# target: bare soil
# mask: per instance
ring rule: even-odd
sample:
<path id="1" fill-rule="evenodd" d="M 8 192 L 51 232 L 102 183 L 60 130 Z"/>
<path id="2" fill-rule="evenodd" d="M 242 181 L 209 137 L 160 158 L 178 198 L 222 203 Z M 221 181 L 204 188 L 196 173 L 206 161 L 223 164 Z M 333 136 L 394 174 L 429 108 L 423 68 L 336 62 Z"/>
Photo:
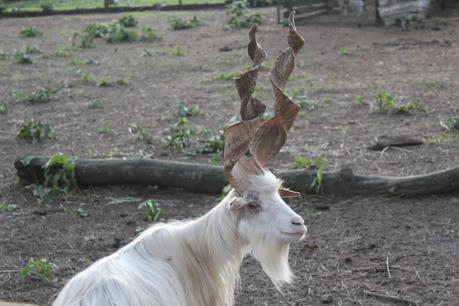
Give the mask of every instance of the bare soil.
<path id="1" fill-rule="evenodd" d="M 227 17 L 223 11 L 188 12 L 162 12 L 137 13 L 141 26 L 150 26 L 159 32 L 164 39 L 153 43 L 108 44 L 98 39 L 95 48 L 80 50 L 67 59 L 55 56 L 56 49 L 67 44 L 72 33 L 81 31 L 91 23 L 115 19 L 121 15 L 62 16 L 16 19 L 0 19 L 0 49 L 11 51 L 29 43 L 38 44 L 44 53 L 32 56 L 34 64 L 21 66 L 13 61 L 0 61 L 0 96 L 8 109 L 0 118 L 0 204 L 16 204 L 16 210 L 0 209 L 0 299 L 46 304 L 70 278 L 93 262 L 132 240 L 138 230 L 147 227 L 143 210 L 137 209 L 137 204 L 107 205 L 111 198 L 130 196 L 144 199 L 157 198 L 165 212 L 165 219 L 192 218 L 203 214 L 216 203 L 216 196 L 189 193 L 180 190 L 133 186 L 92 187 L 78 190 L 39 207 L 32 193 L 17 183 L 13 162 L 16 157 L 28 154 L 49 155 L 61 152 L 82 158 L 101 157 L 145 157 L 209 163 L 221 154 L 200 154 L 204 133 L 196 133 L 190 146 L 180 151 L 169 147 L 166 140 L 177 118 L 177 103 L 200 106 L 200 114 L 188 118 L 191 126 L 197 130 L 219 131 L 237 111 L 237 94 L 231 80 L 219 80 L 220 74 L 241 71 L 249 62 L 245 49 L 247 41 L 246 30 L 222 30 Z M 319 19 L 297 28 L 307 42 L 297 60 L 298 67 L 287 86 L 290 93 L 306 105 L 298 117 L 286 145 L 271 166 L 277 170 L 291 167 L 294 156 L 319 157 L 328 161 L 331 170 L 347 165 L 360 174 L 401 176 L 427 173 L 459 165 L 459 132 L 447 132 L 442 126 L 450 117 L 459 115 L 459 17 L 432 19 L 406 31 L 398 29 L 340 24 L 339 20 L 323 22 Z M 254 259 L 247 258 L 241 269 L 242 284 L 236 299 L 236 305 L 410 305 L 459 305 L 459 199 L 456 194 L 411 199 L 399 198 L 362 198 L 340 199 L 310 195 L 291 202 L 291 206 L 305 217 L 309 229 L 307 239 L 291 247 L 290 261 L 297 278 L 294 284 L 277 293 Z M 259 37 L 272 60 L 286 45 L 286 29 L 275 23 L 275 8 L 258 10 L 266 17 Z M 18 273 L 30 257 L 46 258 L 58 266 L 58 282 L 47 284 L 35 279 L 20 281 Z M 426 111 L 404 115 L 379 113 L 373 105 L 378 92 L 387 92 L 397 99 L 402 96 L 407 102 L 415 100 L 425 106 Z M 56 133 L 56 139 L 33 144 L 16 137 L 20 124 L 32 118 L 47 121 Z M 367 150 L 376 136 L 407 134 L 430 143 L 423 145 L 380 152 Z M 51 102 L 36 105 L 19 101 L 17 92 L 29 93 L 42 86 L 54 88 L 65 86 Z M 170 16 L 192 17 L 195 14 L 205 25 L 192 30 L 172 31 L 167 23 Z M 103 88 L 80 80 L 84 72 L 91 72 L 97 80 L 108 76 L 115 85 Z M 26 39 L 15 36 L 22 26 L 36 26 L 44 32 L 43 37 Z M 256 95 L 271 106 L 272 101 L 266 75 L 262 75 Z M 152 144 L 147 143 L 128 130 L 134 122 L 152 136 Z M 85 208 L 91 212 L 91 217 L 81 218 L 68 213 L 69 209 Z M 179 57 L 171 56 L 169 48 L 180 46 L 187 55 Z M 88 102 L 95 99 L 101 99 L 103 109 L 88 109 Z M 118 85 L 115 81 L 129 76 L 128 85 Z M 97 130 L 102 126 L 111 126 L 111 130 L 104 134 Z M 145 56 L 145 49 L 157 51 L 155 56 Z M 355 96 L 363 96 L 363 105 L 357 104 Z M 96 64 L 83 64 L 84 60 L 94 60 Z"/>

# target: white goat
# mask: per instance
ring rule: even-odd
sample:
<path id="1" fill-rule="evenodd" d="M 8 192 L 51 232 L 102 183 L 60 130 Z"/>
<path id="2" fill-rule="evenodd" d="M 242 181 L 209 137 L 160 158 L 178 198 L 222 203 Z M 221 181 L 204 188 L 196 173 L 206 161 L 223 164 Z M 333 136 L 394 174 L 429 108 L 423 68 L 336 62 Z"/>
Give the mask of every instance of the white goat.
<path id="1" fill-rule="evenodd" d="M 254 79 L 266 54 L 256 42 L 254 33 L 257 28 L 252 28 L 249 54 L 254 62 L 254 67 L 241 75 L 236 84 L 242 100 L 241 113 L 243 121 L 228 128 L 225 149 L 225 174 L 234 189 L 216 206 L 204 216 L 190 221 L 154 225 L 129 244 L 111 255 L 100 260 L 71 279 L 60 293 L 53 305 L 58 306 L 203 306 L 233 305 L 235 288 L 239 281 L 239 268 L 244 255 L 252 253 L 277 288 L 283 283 L 291 281 L 292 277 L 288 262 L 289 244 L 302 240 L 307 230 L 302 219 L 280 197 L 298 195 L 282 187 L 281 182 L 269 171 L 262 168 L 267 161 L 278 152 L 285 141 L 287 133 L 299 109 L 281 91 L 294 66 L 294 56 L 304 42 L 296 32 L 292 15 L 290 19 L 289 42 L 290 48 L 285 50 L 277 59 L 271 77 L 276 99 L 275 116 L 261 124 L 260 116 L 265 107 L 261 102 L 251 97 L 256 82 L 245 82 L 247 77 Z M 300 46 L 294 44 L 295 39 Z"/>

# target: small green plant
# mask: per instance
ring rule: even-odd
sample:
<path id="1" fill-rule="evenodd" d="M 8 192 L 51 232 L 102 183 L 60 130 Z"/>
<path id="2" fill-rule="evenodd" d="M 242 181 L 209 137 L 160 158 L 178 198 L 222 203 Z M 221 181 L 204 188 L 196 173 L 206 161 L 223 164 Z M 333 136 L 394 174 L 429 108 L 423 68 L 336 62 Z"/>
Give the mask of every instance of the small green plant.
<path id="1" fill-rule="evenodd" d="M 68 214 L 75 217 L 84 218 L 89 218 L 91 215 L 90 211 L 88 209 L 82 208 L 81 207 L 77 209 L 68 208 L 64 208 L 64 213 Z"/>
<path id="2" fill-rule="evenodd" d="M 34 178 L 36 182 L 26 187 L 26 188 L 32 191 L 33 194 L 37 199 L 39 206 L 47 202 L 52 198 L 59 195 L 68 193 L 72 188 L 76 188 L 77 186 L 75 174 L 75 167 L 74 160 L 70 157 L 61 153 L 59 153 L 50 157 L 47 162 L 43 167 L 43 179 L 36 176 Z M 21 161 L 24 164 L 30 163 L 29 158 Z"/>
<path id="3" fill-rule="evenodd" d="M 427 140 L 426 143 L 430 144 L 431 145 L 446 144 L 451 142 L 452 140 L 452 135 L 448 133 L 442 132 L 437 134 L 432 138 Z"/>
<path id="4" fill-rule="evenodd" d="M 387 92 L 382 92 L 375 95 L 376 102 L 376 106 L 378 111 L 384 113 L 408 114 L 412 112 L 426 112 L 425 108 L 419 101 L 415 100 L 408 102 L 401 102 L 403 98 L 401 97 L 398 98 L 398 103 L 395 102 L 395 98 Z"/>
<path id="5" fill-rule="evenodd" d="M 448 119 L 446 124 L 449 129 L 459 129 L 459 116 L 454 116 L 456 117 L 451 117 Z"/>
<path id="6" fill-rule="evenodd" d="M 138 18 L 132 15 L 125 15 L 121 17 L 120 17 L 118 21 L 121 24 L 125 27 L 136 27 L 138 24 Z"/>
<path id="7" fill-rule="evenodd" d="M 192 19 L 188 20 L 178 17 L 172 16 L 174 17 L 169 18 L 169 22 L 173 30 L 178 30 L 189 29 L 194 28 L 200 25 L 200 22 L 195 15 Z"/>
<path id="8" fill-rule="evenodd" d="M 43 35 L 43 33 L 33 26 L 29 27 L 25 27 L 21 29 L 18 33 L 18 37 L 25 38 L 38 37 Z"/>
<path id="9" fill-rule="evenodd" d="M 22 64 L 32 64 L 33 62 L 31 57 L 27 55 L 23 52 L 21 51 L 19 51 L 15 53 L 15 59 L 17 63 Z"/>
<path id="10" fill-rule="evenodd" d="M 299 98 L 299 100 L 298 104 L 301 108 L 305 108 L 310 111 L 316 110 L 319 106 L 320 105 L 319 101 L 312 100 L 308 97 L 307 96 L 303 96 Z"/>
<path id="11" fill-rule="evenodd" d="M 96 23 L 88 26 L 86 28 L 83 32 L 83 33 L 87 33 L 89 35 L 95 38 L 101 38 L 108 34 L 110 30 L 110 28 L 109 24 L 105 23 Z"/>
<path id="12" fill-rule="evenodd" d="M 146 27 L 145 27 L 141 29 L 141 32 L 139 40 L 143 42 L 153 42 L 161 39 L 161 38 L 157 32 L 150 28 Z"/>
<path id="13" fill-rule="evenodd" d="M 13 53 L 12 55 L 10 52 L 5 51 L 1 49 L 0 50 L 0 60 L 4 61 L 9 60 L 13 57 Z"/>
<path id="14" fill-rule="evenodd" d="M 177 47 L 173 47 L 166 50 L 168 51 L 166 51 L 169 56 L 176 57 L 182 57 L 186 55 L 185 51 L 179 46 L 175 46 Z"/>
<path id="15" fill-rule="evenodd" d="M 41 51 L 38 45 L 34 44 L 29 44 L 27 45 L 26 45 L 21 48 L 21 52 L 25 53 L 26 54 L 40 54 L 41 52 Z"/>
<path id="16" fill-rule="evenodd" d="M 82 32 L 84 33 L 74 33 L 72 39 L 72 47 L 74 48 L 78 48 L 87 49 L 92 48 L 95 46 L 94 41 L 94 36 L 87 32 Z"/>
<path id="17" fill-rule="evenodd" d="M 206 135 L 207 133 L 207 137 L 204 141 L 203 145 L 200 149 L 199 152 L 205 154 L 223 152 L 225 144 L 225 134 L 223 130 L 219 130 L 219 131 L 215 133 L 209 130 L 205 131 Z"/>
<path id="18" fill-rule="evenodd" d="M 139 40 L 139 35 L 136 31 L 126 29 L 122 24 L 115 22 L 110 25 L 108 33 L 105 34 L 104 37 L 108 43 L 112 43 L 133 42 Z"/>
<path id="19" fill-rule="evenodd" d="M 133 134 L 137 136 L 137 138 L 141 139 L 147 143 L 147 144 L 151 144 L 153 139 L 151 135 L 152 134 L 147 133 L 143 128 L 138 125 L 134 123 L 133 122 L 130 126 L 129 131 L 132 135 Z"/>
<path id="20" fill-rule="evenodd" d="M 364 97 L 360 95 L 356 95 L 358 96 L 355 96 L 354 103 L 359 106 L 363 106 L 365 104 Z"/>
<path id="21" fill-rule="evenodd" d="M 19 277 L 21 281 L 25 281 L 31 279 L 37 279 L 45 283 L 52 283 L 57 282 L 58 279 L 55 276 L 56 271 L 57 273 L 58 267 L 54 263 L 50 262 L 46 259 L 42 258 L 42 259 L 35 260 L 34 258 L 29 258 L 25 266 L 19 270 Z"/>
<path id="22" fill-rule="evenodd" d="M 102 77 L 97 83 L 97 86 L 102 87 L 109 87 L 113 85 L 112 81 L 111 81 L 110 77 L 106 76 Z"/>
<path id="23" fill-rule="evenodd" d="M 61 46 L 63 47 L 60 47 L 56 50 L 55 54 L 57 57 L 61 57 L 65 58 L 66 57 L 70 57 L 73 53 L 73 48 L 65 46 Z"/>
<path id="24" fill-rule="evenodd" d="M 180 150 L 184 148 L 189 146 L 190 141 L 191 137 L 195 132 L 193 128 L 188 126 L 190 122 L 184 117 L 180 117 L 174 127 L 172 134 L 167 136 L 166 139 L 169 145 L 170 146 Z"/>
<path id="25" fill-rule="evenodd" d="M 108 134 L 112 133 L 112 124 L 109 122 L 107 122 L 103 124 L 98 128 L 98 132 L 101 134 Z"/>
<path id="26" fill-rule="evenodd" d="M 88 109 L 102 109 L 103 107 L 102 103 L 100 99 L 96 99 L 89 101 L 88 105 Z"/>
<path id="27" fill-rule="evenodd" d="M 26 102 L 29 102 L 35 104 L 40 104 L 49 102 L 52 98 L 54 98 L 59 90 L 59 88 L 57 89 L 50 89 L 46 88 L 42 87 L 44 88 L 38 88 L 40 89 L 34 91 L 26 98 Z"/>
<path id="28" fill-rule="evenodd" d="M 0 114 L 5 114 L 7 111 L 7 105 L 3 103 L 1 103 L 0 106 Z"/>
<path id="29" fill-rule="evenodd" d="M 349 55 L 350 53 L 348 48 L 343 47 L 342 46 L 339 50 L 340 55 L 345 56 Z"/>
<path id="30" fill-rule="evenodd" d="M 161 54 L 164 54 L 161 52 L 156 51 L 158 50 L 150 49 L 144 49 L 144 56 L 149 57 L 155 57 Z"/>
<path id="31" fill-rule="evenodd" d="M 48 123 L 32 119 L 29 121 L 24 123 L 20 128 L 18 135 L 19 138 L 29 140 L 34 144 L 42 140 L 47 139 L 54 139 L 55 137 Z"/>
<path id="32" fill-rule="evenodd" d="M 415 100 L 415 101 L 404 103 L 398 106 L 397 105 L 397 109 L 398 113 L 405 114 L 407 114 L 411 112 L 426 112 L 426 108 L 419 102 Z"/>
<path id="33" fill-rule="evenodd" d="M 150 224 L 160 221 L 163 214 L 163 210 L 160 206 L 159 202 L 153 199 L 149 199 L 141 203 L 138 207 L 138 209 L 145 209 L 145 215 L 146 221 Z"/>
<path id="34" fill-rule="evenodd" d="M 130 77 L 131 76 L 125 76 L 121 78 L 117 80 L 116 79 L 116 84 L 122 86 L 127 85 L 129 83 Z"/>
<path id="35" fill-rule="evenodd" d="M 227 11 L 229 12 L 230 16 L 225 23 L 226 27 L 231 28 L 250 28 L 254 23 L 258 24 L 262 23 L 262 17 L 259 13 L 249 15 L 246 3 L 247 2 L 240 0 L 233 2 L 226 7 Z"/>
<path id="36" fill-rule="evenodd" d="M 87 72 L 82 72 L 81 77 L 80 75 L 80 80 L 84 83 L 90 83 L 95 82 L 95 77 L 92 73 L 85 71 Z"/>
<path id="37" fill-rule="evenodd" d="M 11 212 L 17 210 L 18 208 L 16 204 L 12 204 L 0 203 L 0 210 L 5 210 L 9 212 Z"/>
<path id="38" fill-rule="evenodd" d="M 53 6 L 53 2 L 49 1 L 45 1 L 40 4 L 40 6 L 43 12 L 49 12 L 53 11 L 54 7 Z"/>
<path id="39" fill-rule="evenodd" d="M 189 107 L 184 105 L 184 104 L 179 103 L 177 106 L 177 113 L 178 117 L 188 117 L 195 116 L 199 114 L 200 110 L 199 106 L 195 105 L 189 106 Z"/>
<path id="40" fill-rule="evenodd" d="M 376 105 L 377 108 L 379 112 L 387 112 L 392 110 L 395 108 L 395 104 L 393 96 L 386 92 L 380 92 L 375 95 Z"/>
<path id="41" fill-rule="evenodd" d="M 328 168 L 328 163 L 320 158 L 311 159 L 295 156 L 294 161 L 292 168 L 295 169 L 304 169 L 313 168 L 316 172 L 315 176 L 310 186 L 310 190 L 312 190 L 318 194 L 323 192 L 323 188 L 322 183 L 323 174 Z"/>

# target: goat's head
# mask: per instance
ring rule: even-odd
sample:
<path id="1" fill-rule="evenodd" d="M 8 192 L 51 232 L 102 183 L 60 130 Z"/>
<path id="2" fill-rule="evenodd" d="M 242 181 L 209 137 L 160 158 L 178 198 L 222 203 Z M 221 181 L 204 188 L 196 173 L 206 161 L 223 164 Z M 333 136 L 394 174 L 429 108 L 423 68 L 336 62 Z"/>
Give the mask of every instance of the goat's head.
<path id="1" fill-rule="evenodd" d="M 275 101 L 274 106 L 274 116 L 262 122 L 261 117 L 267 107 L 259 100 L 252 97 L 256 84 L 256 80 L 266 53 L 256 41 L 257 26 L 252 27 L 249 32 L 250 42 L 248 46 L 248 53 L 253 62 L 253 66 L 235 79 L 236 85 L 241 101 L 240 113 L 242 120 L 232 125 L 227 128 L 224 158 L 224 167 L 225 175 L 234 189 L 228 197 L 229 208 L 238 218 L 238 225 L 239 233 L 252 247 L 262 241 L 282 245 L 286 245 L 288 254 L 288 243 L 299 241 L 305 237 L 306 229 L 303 219 L 288 206 L 282 198 L 298 196 L 300 194 L 282 187 L 282 182 L 278 179 L 268 170 L 263 168 L 272 157 L 277 154 L 286 141 L 288 132 L 294 121 L 299 109 L 298 105 L 293 102 L 284 94 L 283 90 L 288 79 L 295 66 L 295 56 L 304 44 L 303 38 L 297 33 L 292 13 L 289 18 L 288 48 L 281 53 L 276 59 L 270 77 Z M 261 255 L 252 249 L 257 257 Z"/>

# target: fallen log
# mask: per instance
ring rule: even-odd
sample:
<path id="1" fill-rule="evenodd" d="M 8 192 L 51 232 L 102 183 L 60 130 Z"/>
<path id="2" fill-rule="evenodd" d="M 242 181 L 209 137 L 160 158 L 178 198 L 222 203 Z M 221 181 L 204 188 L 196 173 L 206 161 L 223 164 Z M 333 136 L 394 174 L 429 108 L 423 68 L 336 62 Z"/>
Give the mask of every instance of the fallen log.
<path id="1" fill-rule="evenodd" d="M 75 161 L 75 175 L 77 182 L 80 186 L 91 185 L 116 184 L 132 184 L 155 185 L 162 187 L 172 187 L 183 188 L 194 192 L 213 193 L 220 193 L 223 187 L 228 184 L 223 175 L 223 167 L 201 164 L 195 164 L 161 160 L 143 159 L 126 160 L 122 159 L 83 159 Z M 325 195 L 348 196 L 376 195 L 397 196 L 413 196 L 427 194 L 433 194 L 459 192 L 459 166 L 449 169 L 424 175 L 401 177 L 373 176 L 357 175 L 348 167 L 335 172 L 324 172 L 322 180 L 322 190 Z M 14 164 L 19 178 L 23 183 L 31 183 L 44 180 L 43 168 L 49 159 L 45 157 L 17 158 Z M 305 193 L 314 193 L 309 189 L 317 173 L 313 170 L 292 170 L 277 172 L 277 176 L 284 180 L 284 184 L 291 189 Z M 27 163 L 22 162 L 27 159 Z"/>

